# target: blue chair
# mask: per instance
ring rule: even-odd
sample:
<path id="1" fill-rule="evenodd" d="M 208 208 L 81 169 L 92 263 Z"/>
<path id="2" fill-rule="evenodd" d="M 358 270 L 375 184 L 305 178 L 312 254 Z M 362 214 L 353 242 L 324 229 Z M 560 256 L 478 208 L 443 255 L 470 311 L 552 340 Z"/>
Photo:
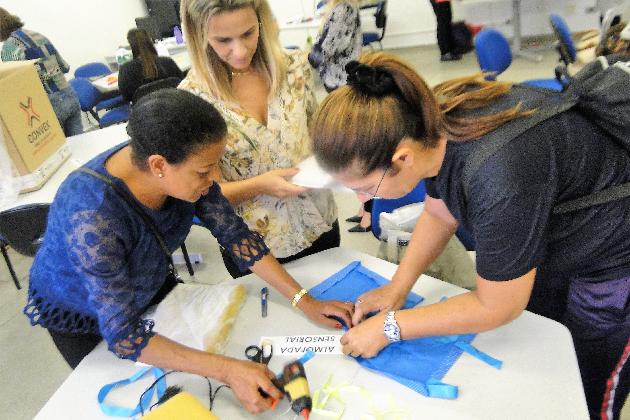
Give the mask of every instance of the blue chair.
<path id="1" fill-rule="evenodd" d="M 490 74 L 486 78 L 490 80 L 495 80 L 497 76 L 506 70 L 510 65 L 512 61 L 512 55 L 510 46 L 507 40 L 499 31 L 487 28 L 480 31 L 476 36 L 474 40 L 476 53 L 479 65 L 482 71 Z M 555 91 L 562 91 L 564 88 L 563 84 L 554 77 L 549 79 L 534 79 L 521 82 L 525 85 L 543 88 Z"/>
<path id="2" fill-rule="evenodd" d="M 75 78 L 80 78 L 91 79 L 91 80 L 111 74 L 112 72 L 110 68 L 106 64 L 98 62 L 93 62 L 78 67 L 74 73 Z M 126 102 L 121 95 L 116 95 L 111 97 L 103 98 L 94 106 L 96 111 L 113 109 L 114 108 L 124 104 Z"/>
<path id="3" fill-rule="evenodd" d="M 385 34 L 387 19 L 386 8 L 387 10 L 387 0 L 383 0 L 378 2 L 374 16 L 375 18 L 375 24 L 378 29 L 380 29 L 380 32 L 364 32 L 362 35 L 362 46 L 370 46 L 377 41 L 382 50 L 382 44 L 381 42 Z"/>
<path id="4" fill-rule="evenodd" d="M 550 22 L 554 33 L 557 39 L 556 48 L 560 56 L 560 60 L 564 62 L 567 67 L 570 63 L 574 63 L 576 61 L 577 51 L 570 31 L 564 19 L 558 15 L 554 14 L 550 14 Z"/>
<path id="5" fill-rule="evenodd" d="M 98 103 L 100 102 L 101 94 L 92 84 L 87 78 L 76 78 L 70 80 L 69 83 L 77 95 L 79 99 L 81 110 L 92 115 L 99 124 L 100 128 L 113 124 L 127 121 L 129 113 L 129 104 L 123 105 L 107 112 L 101 117 L 95 108 Z"/>
<path id="6" fill-rule="evenodd" d="M 125 104 L 110 110 L 100 117 L 99 126 L 100 128 L 104 128 L 111 125 L 121 123 L 128 121 L 130 112 L 130 104 Z"/>
<path id="7" fill-rule="evenodd" d="M 78 67 L 74 73 L 75 78 L 95 78 L 100 77 L 111 74 L 112 72 L 111 70 L 106 64 L 98 62 L 92 62 Z"/>

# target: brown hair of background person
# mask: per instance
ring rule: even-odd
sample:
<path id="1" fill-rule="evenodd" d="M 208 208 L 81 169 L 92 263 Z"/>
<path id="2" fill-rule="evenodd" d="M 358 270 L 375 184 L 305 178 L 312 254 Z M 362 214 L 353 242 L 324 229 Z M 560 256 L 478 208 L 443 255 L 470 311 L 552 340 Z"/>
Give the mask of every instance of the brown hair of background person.
<path id="1" fill-rule="evenodd" d="M 361 169 L 367 174 L 377 168 L 389 168 L 395 150 L 403 138 L 412 138 L 428 148 L 435 147 L 443 134 L 452 140 L 467 140 L 477 138 L 492 131 L 510 120 L 527 115 L 531 112 L 522 112 L 518 106 L 490 115 L 474 118 L 462 118 L 455 115 L 456 111 L 483 108 L 509 92 L 512 84 L 485 80 L 481 74 L 453 79 L 439 84 L 432 89 L 424 82 L 410 66 L 391 54 L 379 52 L 365 54 L 360 61 L 364 64 L 390 73 L 401 94 L 375 95 L 366 95 L 347 85 L 339 87 L 336 95 L 326 97 L 315 116 L 312 129 L 318 133 L 318 140 L 313 146 L 315 155 L 324 158 L 320 161 L 328 170 L 336 172 L 345 168 L 350 161 L 365 162 Z"/>
<path id="2" fill-rule="evenodd" d="M 5 8 L 0 7 L 0 41 L 4 42 L 15 30 L 22 28 L 24 24 L 19 17 L 11 14 L 4 9 Z"/>
<path id="3" fill-rule="evenodd" d="M 133 58 L 140 60 L 142 65 L 144 78 L 149 80 L 158 78 L 158 69 L 156 63 L 156 59 L 158 55 L 152 40 L 146 30 L 134 28 L 127 32 L 127 39 L 131 47 Z"/>
<path id="4" fill-rule="evenodd" d="M 221 13 L 249 7 L 253 8 L 260 24 L 260 35 L 257 48 L 252 63 L 259 72 L 265 75 L 270 87 L 269 93 L 270 97 L 276 94 L 285 78 L 286 69 L 284 65 L 282 49 L 279 42 L 277 25 L 267 1 L 258 0 L 189 0 L 181 3 L 180 13 L 182 21 L 182 25 L 192 64 L 192 69 L 202 69 L 201 74 L 195 75 L 205 84 L 208 91 L 215 97 L 221 100 L 234 99 L 231 90 L 231 74 L 226 65 L 209 45 L 208 34 L 208 23 L 211 17 Z"/>
<path id="5" fill-rule="evenodd" d="M 630 54 L 630 40 L 621 39 L 621 33 L 628 23 L 626 22 L 620 22 L 610 28 L 605 35 L 606 41 L 598 46 L 595 52 L 596 56 L 604 56 L 612 54 Z"/>

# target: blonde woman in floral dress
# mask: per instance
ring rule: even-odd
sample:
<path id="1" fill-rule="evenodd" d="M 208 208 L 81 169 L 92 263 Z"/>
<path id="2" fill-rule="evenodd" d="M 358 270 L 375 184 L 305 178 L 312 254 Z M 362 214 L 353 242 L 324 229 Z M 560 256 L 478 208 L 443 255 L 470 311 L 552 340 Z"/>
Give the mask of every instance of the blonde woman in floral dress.
<path id="1" fill-rule="evenodd" d="M 294 185 L 289 181 L 297 172 L 296 165 L 310 155 L 309 124 L 316 107 L 312 73 L 305 53 L 298 51 L 287 52 L 280 47 L 274 20 L 266 0 L 182 0 L 181 5 L 181 17 L 192 65 L 191 71 L 179 87 L 200 96 L 214 105 L 228 123 L 228 142 L 220 166 L 222 179 L 221 190 L 251 229 L 261 234 L 272 253 L 282 263 L 339 245 L 340 240 L 336 206 L 331 193 L 326 190 L 310 190 Z M 233 277 L 245 275 L 224 256 L 226 267 Z"/>

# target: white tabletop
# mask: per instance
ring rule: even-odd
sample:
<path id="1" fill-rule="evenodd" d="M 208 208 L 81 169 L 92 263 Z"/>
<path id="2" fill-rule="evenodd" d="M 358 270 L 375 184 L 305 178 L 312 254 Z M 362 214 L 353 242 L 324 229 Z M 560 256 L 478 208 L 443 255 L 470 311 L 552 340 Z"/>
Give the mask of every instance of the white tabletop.
<path id="1" fill-rule="evenodd" d="M 100 153 L 128 139 L 126 131 L 126 124 L 118 124 L 106 128 L 83 133 L 76 136 L 68 137 L 66 141 L 69 146 L 71 151 L 71 155 L 44 184 L 41 189 L 31 192 L 19 195 L 16 201 L 0 209 L 1 210 L 8 208 L 16 207 L 20 205 L 35 203 L 48 203 L 52 202 L 57 190 L 68 174 L 82 165 Z"/>
<path id="2" fill-rule="evenodd" d="M 317 355 L 305 365 L 311 391 L 321 388 L 330 374 L 334 374 L 332 384 L 349 383 L 362 386 L 371 394 L 372 402 L 383 410 L 392 402 L 409 413 L 408 418 L 447 419 L 567 419 L 576 420 L 589 418 L 571 337 L 567 329 L 560 323 L 526 312 L 513 322 L 496 330 L 478 335 L 473 342 L 477 348 L 503 361 L 502 370 L 495 369 L 464 353 L 442 380 L 459 386 L 459 397 L 454 400 L 427 398 L 391 380 L 360 367 L 352 358 L 341 355 Z M 96 402 L 96 395 L 103 385 L 128 377 L 138 369 L 132 362 L 118 359 L 101 343 L 72 373 L 37 415 L 35 419 L 105 419 Z M 226 355 L 242 358 L 245 347 L 258 342 L 260 336 L 331 333 L 328 329 L 315 325 L 290 307 L 289 302 L 272 289 L 270 293 L 267 318 L 261 318 L 259 292 L 264 283 L 255 274 L 237 280 L 248 288 L 248 298 L 238 317 L 226 349 Z M 306 287 L 311 287 L 338 271 L 352 261 L 359 260 L 368 268 L 390 279 L 397 266 L 385 261 L 348 249 L 336 248 L 287 264 L 288 271 Z M 437 302 L 442 296 L 452 296 L 465 290 L 423 275 L 414 288 L 429 303 Z M 239 406 L 230 390 L 222 390 L 215 400 L 213 412 L 223 419 L 254 418 Z M 207 384 L 202 378 L 185 374 L 167 376 L 167 384 L 178 384 L 207 404 Z M 134 384 L 109 396 L 109 403 L 132 407 L 151 379 L 139 384 Z M 356 419 L 371 413 L 368 402 L 359 394 L 343 393 L 347 405 L 344 419 Z M 293 412 L 281 415 L 289 406 L 284 401 L 274 411 L 255 417 L 264 419 L 279 418 L 294 419 Z M 274 354 L 269 366 L 277 373 L 289 359 Z M 196 274 L 197 278 L 212 277 L 211 267 L 205 267 Z"/>

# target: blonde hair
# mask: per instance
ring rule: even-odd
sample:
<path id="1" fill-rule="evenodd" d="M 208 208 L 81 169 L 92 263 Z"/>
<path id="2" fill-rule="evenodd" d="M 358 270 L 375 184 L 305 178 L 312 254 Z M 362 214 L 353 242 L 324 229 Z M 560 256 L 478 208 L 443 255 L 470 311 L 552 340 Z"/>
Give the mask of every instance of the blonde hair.
<path id="1" fill-rule="evenodd" d="M 280 45 L 273 15 L 269 6 L 267 0 L 181 0 L 180 12 L 184 34 L 191 59 L 191 70 L 194 77 L 203 84 L 207 91 L 213 96 L 221 100 L 233 100 L 231 85 L 231 74 L 226 64 L 222 61 L 208 43 L 208 25 L 210 18 L 221 13 L 251 7 L 256 13 L 260 26 L 260 32 L 257 48 L 252 61 L 256 69 L 265 76 L 270 87 L 270 95 L 277 93 L 285 77 L 286 69 L 284 54 Z"/>
<path id="2" fill-rule="evenodd" d="M 377 169 L 389 168 L 396 148 L 404 138 L 410 138 L 428 148 L 436 147 L 441 137 L 445 135 L 451 140 L 473 140 L 493 130 L 512 119 L 528 115 L 530 111 L 522 112 L 518 105 L 502 112 L 475 118 L 457 117 L 454 113 L 459 110 L 467 110 L 485 107 L 510 91 L 511 84 L 484 80 L 483 73 L 438 84 L 432 91 L 420 76 L 407 64 L 397 57 L 388 53 L 379 52 L 362 55 L 360 62 L 385 75 L 387 80 L 378 80 L 381 76 L 373 75 L 369 86 L 360 86 L 349 78 L 349 84 L 341 87 L 331 93 L 324 99 L 314 117 L 311 129 L 314 153 L 321 165 L 331 172 L 339 172 L 356 163 L 365 176 Z"/>

